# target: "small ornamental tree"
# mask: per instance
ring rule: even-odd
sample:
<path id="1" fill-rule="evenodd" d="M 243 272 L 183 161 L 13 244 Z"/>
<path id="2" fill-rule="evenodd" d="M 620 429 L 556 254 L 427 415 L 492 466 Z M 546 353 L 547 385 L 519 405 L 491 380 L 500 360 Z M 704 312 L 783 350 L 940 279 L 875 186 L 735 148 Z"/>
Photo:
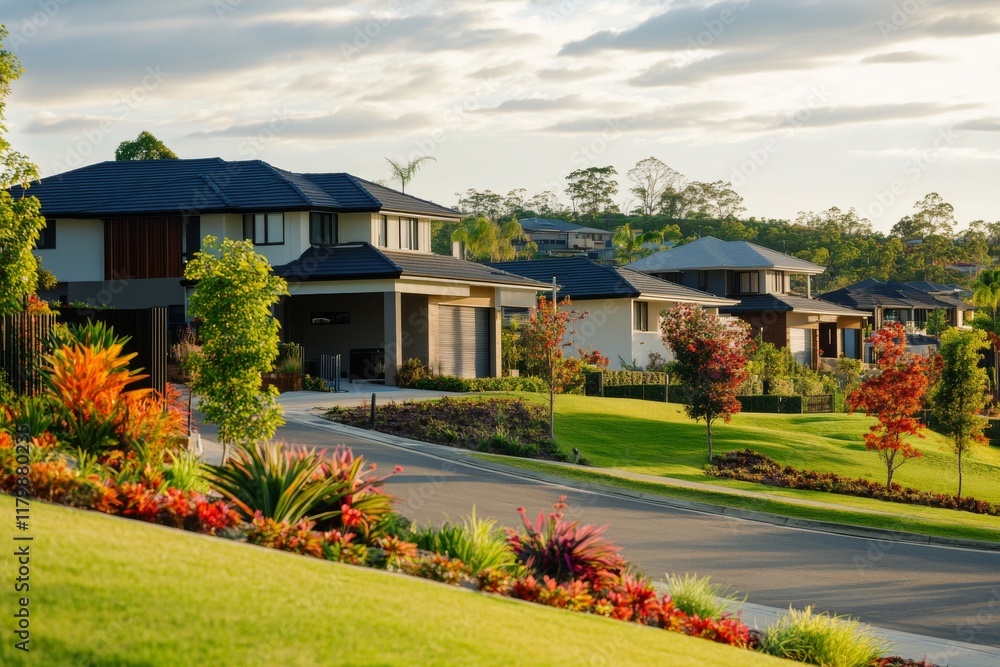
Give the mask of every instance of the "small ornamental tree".
<path id="1" fill-rule="evenodd" d="M 40 214 L 40 201 L 35 197 L 25 195 L 30 183 L 38 179 L 37 167 L 23 155 L 13 150 L 3 134 L 6 130 L 4 123 L 5 100 L 11 90 L 11 83 L 18 79 L 23 70 L 18 57 L 0 47 L 0 315 L 24 310 L 26 297 L 35 293 L 38 279 L 38 265 L 36 257 L 31 253 L 46 222 Z M 12 196 L 9 189 L 18 185 L 23 188 L 17 196 Z M 6 28 L 0 24 L 0 42 L 7 36 Z"/>
<path id="2" fill-rule="evenodd" d="M 927 390 L 929 361 L 927 357 L 906 353 L 905 331 L 899 322 L 888 322 L 871 337 L 877 359 L 878 373 L 864 380 L 859 387 L 848 395 L 846 403 L 850 411 L 864 410 L 868 416 L 875 416 L 878 420 L 863 437 L 868 451 L 877 451 L 887 470 L 886 487 L 891 486 L 894 471 L 911 458 L 920 457 L 921 453 L 910 443 L 904 440 L 905 436 L 915 435 L 923 437 L 920 431 L 925 426 L 914 416 L 922 409 L 924 396 Z"/>
<path id="3" fill-rule="evenodd" d="M 673 351 L 674 359 L 672 373 L 688 391 L 690 403 L 684 407 L 689 417 L 696 420 L 704 419 L 707 427 L 708 461 L 713 461 L 713 422 L 721 417 L 728 423 L 732 415 L 742 410 L 736 394 L 748 377 L 748 357 L 754 346 L 748 323 L 737 319 L 723 319 L 696 306 L 678 303 L 667 313 L 661 325 L 661 339 Z"/>
<path id="4" fill-rule="evenodd" d="M 585 314 L 559 309 L 558 305 L 565 307 L 571 306 L 570 298 L 565 298 L 560 304 L 550 301 L 543 295 L 539 297 L 537 307 L 532 313 L 524 327 L 522 336 L 525 361 L 529 375 L 539 376 L 549 388 L 549 436 L 554 439 L 554 395 L 573 383 L 578 379 L 583 368 L 583 360 L 565 356 L 562 349 L 567 346 L 563 341 L 568 323 L 582 319 Z"/>
<path id="5" fill-rule="evenodd" d="M 283 422 L 280 407 L 276 402 L 277 389 L 272 386 L 265 392 L 261 390 L 261 374 L 270 371 L 278 354 L 278 323 L 271 314 L 272 306 L 288 293 L 285 280 L 273 274 L 266 258 L 255 252 L 251 242 L 225 239 L 220 243 L 214 236 L 204 238 L 203 247 L 186 266 L 185 277 L 198 282 L 189 300 L 189 312 L 199 321 L 199 332 L 203 343 L 200 351 L 192 353 L 188 361 L 188 369 L 192 375 L 191 389 L 200 397 L 200 408 L 208 422 L 219 425 L 219 435 L 224 447 L 223 461 L 229 444 L 249 446 L 258 441 L 269 439 Z"/>
<path id="6" fill-rule="evenodd" d="M 981 356 L 980 350 L 988 345 L 987 335 L 981 330 L 962 331 L 957 329 L 949 329 L 941 335 L 940 354 L 945 362 L 939 378 L 931 393 L 931 398 L 937 430 L 952 438 L 957 457 L 958 477 L 958 496 L 962 495 L 962 455 L 970 449 L 973 442 L 985 442 L 983 431 L 986 420 L 978 415 L 987 403 L 988 378 L 985 369 L 978 366 Z"/>

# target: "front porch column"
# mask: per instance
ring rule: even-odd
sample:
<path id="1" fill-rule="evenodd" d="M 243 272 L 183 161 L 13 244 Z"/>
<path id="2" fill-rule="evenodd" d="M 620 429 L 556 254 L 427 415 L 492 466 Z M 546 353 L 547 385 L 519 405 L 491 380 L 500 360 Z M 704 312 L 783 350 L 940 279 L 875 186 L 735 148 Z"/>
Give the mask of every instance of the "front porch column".
<path id="1" fill-rule="evenodd" d="M 501 289 L 496 288 L 493 298 L 493 307 L 491 310 L 492 320 L 491 325 L 491 334 L 490 377 L 500 377 L 503 373 L 501 351 L 502 353 L 502 326 Z"/>
<path id="2" fill-rule="evenodd" d="M 400 363 L 399 357 L 402 352 L 402 333 L 401 294 L 397 292 L 383 292 L 383 315 L 384 329 L 383 333 L 385 365 L 385 386 L 394 386 L 396 382 L 396 372 Z"/>

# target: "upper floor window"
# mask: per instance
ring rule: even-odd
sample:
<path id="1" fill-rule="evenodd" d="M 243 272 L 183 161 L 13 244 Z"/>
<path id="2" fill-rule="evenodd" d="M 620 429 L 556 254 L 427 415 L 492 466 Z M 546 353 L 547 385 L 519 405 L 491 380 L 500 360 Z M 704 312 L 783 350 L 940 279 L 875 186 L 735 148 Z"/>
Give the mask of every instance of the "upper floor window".
<path id="1" fill-rule="evenodd" d="M 772 284 L 769 290 L 773 293 L 785 293 L 785 271 L 775 271 L 770 274 L 772 277 Z"/>
<path id="2" fill-rule="evenodd" d="M 376 245 L 380 247 L 388 247 L 388 215 L 379 215 L 377 231 L 377 240 Z"/>
<path id="3" fill-rule="evenodd" d="M 657 276 L 661 279 L 667 281 L 677 284 L 683 284 L 682 281 L 683 280 L 682 273 L 678 271 L 668 272 L 662 273 Z"/>
<path id="4" fill-rule="evenodd" d="M 244 215 L 244 238 L 251 239 L 255 245 L 279 245 L 284 243 L 284 219 L 282 213 L 257 213 Z"/>
<path id="5" fill-rule="evenodd" d="M 759 272 L 755 271 L 746 271 L 742 272 L 734 272 L 733 281 L 734 292 L 740 294 L 754 294 L 759 293 Z"/>
<path id="6" fill-rule="evenodd" d="M 39 237 L 36 245 L 36 249 L 56 249 L 56 221 L 52 219 L 46 219 L 45 226 L 41 229 Z"/>
<path id="7" fill-rule="evenodd" d="M 415 218 L 410 218 L 400 217 L 399 221 L 400 241 L 400 248 L 404 249 L 419 250 L 419 235 L 418 220 Z"/>
<path id="8" fill-rule="evenodd" d="M 330 245 L 334 244 L 338 242 L 338 219 L 336 214 L 327 213 L 311 212 L 309 220 L 310 230 L 310 244 L 319 246 Z"/>
<path id="9" fill-rule="evenodd" d="M 637 331 L 649 331 L 649 325 L 648 302 L 634 301 L 634 318 L 633 329 Z"/>

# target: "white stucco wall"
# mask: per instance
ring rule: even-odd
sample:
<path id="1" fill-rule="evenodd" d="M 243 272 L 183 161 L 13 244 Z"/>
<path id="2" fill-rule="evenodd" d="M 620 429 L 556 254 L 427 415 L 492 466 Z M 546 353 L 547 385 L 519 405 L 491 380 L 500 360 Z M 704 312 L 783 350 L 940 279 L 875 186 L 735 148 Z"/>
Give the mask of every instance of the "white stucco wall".
<path id="1" fill-rule="evenodd" d="M 375 226 L 378 216 L 370 213 L 347 213 L 338 215 L 338 235 L 340 243 L 359 242 L 375 242 Z"/>
<path id="2" fill-rule="evenodd" d="M 632 354 L 631 309 L 631 299 L 582 300 L 573 302 L 571 310 L 580 313 L 587 312 L 583 320 L 569 325 L 565 341 L 572 344 L 563 351 L 568 356 L 578 356 L 578 349 L 582 348 L 586 351 L 597 350 L 610 359 L 609 369 L 621 368 L 618 355 L 630 362 Z"/>
<path id="3" fill-rule="evenodd" d="M 56 245 L 54 249 L 36 250 L 35 254 L 42 259 L 44 268 L 52 272 L 60 282 L 99 281 L 104 280 L 104 224 L 99 220 L 56 219 Z"/>

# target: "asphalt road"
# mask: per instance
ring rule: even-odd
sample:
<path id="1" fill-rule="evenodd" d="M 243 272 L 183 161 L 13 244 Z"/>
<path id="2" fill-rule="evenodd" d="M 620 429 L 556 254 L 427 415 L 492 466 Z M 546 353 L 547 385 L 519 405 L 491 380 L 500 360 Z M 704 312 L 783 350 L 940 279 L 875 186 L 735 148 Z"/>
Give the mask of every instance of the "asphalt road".
<path id="1" fill-rule="evenodd" d="M 331 431 L 316 417 L 314 425 L 291 422 L 279 429 L 276 438 L 294 444 L 312 447 L 331 447 L 344 443 L 378 465 L 382 473 L 400 464 L 405 470 L 393 476 L 387 487 L 398 499 L 397 507 L 405 516 L 420 523 L 465 517 L 475 505 L 478 516 L 498 519 L 502 525 L 515 526 L 520 521 L 516 509 L 524 506 L 533 519 L 540 510 L 548 510 L 561 494 L 567 495 L 567 516 L 589 524 L 610 524 L 606 534 L 623 548 L 624 555 L 653 579 L 668 573 L 710 575 L 713 581 L 730 587 L 750 602 L 779 608 L 812 606 L 816 610 L 852 616 L 872 625 L 949 640 L 1000 647 L 1000 553 L 882 541 L 790 528 L 673 508 L 607 493 L 563 488 L 470 464 Z"/>

